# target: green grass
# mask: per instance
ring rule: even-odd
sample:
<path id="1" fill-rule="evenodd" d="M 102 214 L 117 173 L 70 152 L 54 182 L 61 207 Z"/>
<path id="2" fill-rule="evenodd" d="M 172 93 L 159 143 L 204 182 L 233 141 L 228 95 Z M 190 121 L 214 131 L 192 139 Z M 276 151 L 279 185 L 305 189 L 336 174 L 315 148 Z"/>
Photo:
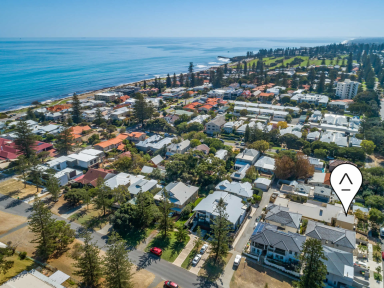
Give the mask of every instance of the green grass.
<path id="1" fill-rule="evenodd" d="M 186 240 L 182 242 L 178 242 L 175 237 L 175 232 L 171 232 L 167 237 L 163 237 L 161 234 L 154 238 L 148 245 L 144 251 L 149 252 L 152 247 L 156 247 L 161 248 L 163 252 L 161 258 L 167 261 L 172 262 L 173 262 L 184 248 L 190 239 L 189 235 Z"/>
<path id="2" fill-rule="evenodd" d="M 353 115 L 351 114 L 344 114 L 344 116 L 349 117 L 353 117 Z"/>
<path id="3" fill-rule="evenodd" d="M 195 208 L 204 198 L 205 197 L 201 197 L 197 199 L 196 200 L 194 203 Z"/>
<path id="4" fill-rule="evenodd" d="M 74 221 L 79 224 L 89 229 L 93 229 L 98 230 L 105 226 L 108 222 L 109 220 L 109 216 L 108 214 L 104 216 L 103 217 L 102 212 L 101 210 L 91 209 L 92 208 L 88 209 L 88 210 L 84 209 L 77 213 L 76 213 L 69 217 L 69 220 Z"/>
<path id="5" fill-rule="evenodd" d="M 187 257 L 182 264 L 181 267 L 188 270 L 191 268 L 192 262 L 193 259 L 200 250 L 202 246 L 202 245 L 198 247 L 197 248 L 197 249 L 193 248 Z"/>
<path id="6" fill-rule="evenodd" d="M 180 217 L 178 221 L 175 222 L 180 225 L 184 225 L 189 218 L 193 216 L 192 215 L 195 213 L 193 212 L 192 212 L 187 216 L 189 217 L 183 218 Z"/>
<path id="7" fill-rule="evenodd" d="M 365 205 L 359 202 L 355 202 L 354 205 L 357 206 L 365 208 Z"/>
<path id="8" fill-rule="evenodd" d="M 0 273 L 0 285 L 1 285 L 8 280 L 12 278 L 20 273 L 25 270 L 30 270 L 35 268 L 38 266 L 33 260 L 29 259 L 20 260 L 18 255 L 16 254 L 15 254 L 11 257 L 7 257 L 6 259 L 10 261 L 14 261 L 14 265 L 13 266 L 6 274 Z"/>

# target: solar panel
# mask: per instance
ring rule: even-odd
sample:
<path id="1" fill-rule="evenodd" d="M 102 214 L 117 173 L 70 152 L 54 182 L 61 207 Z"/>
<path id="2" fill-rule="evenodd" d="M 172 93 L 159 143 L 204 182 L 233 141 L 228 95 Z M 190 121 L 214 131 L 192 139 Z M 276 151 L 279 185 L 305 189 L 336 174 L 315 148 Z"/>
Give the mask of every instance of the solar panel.
<path id="1" fill-rule="evenodd" d="M 265 223 L 259 222 L 256 226 L 254 232 L 253 231 L 252 236 L 262 231 L 265 225 Z"/>

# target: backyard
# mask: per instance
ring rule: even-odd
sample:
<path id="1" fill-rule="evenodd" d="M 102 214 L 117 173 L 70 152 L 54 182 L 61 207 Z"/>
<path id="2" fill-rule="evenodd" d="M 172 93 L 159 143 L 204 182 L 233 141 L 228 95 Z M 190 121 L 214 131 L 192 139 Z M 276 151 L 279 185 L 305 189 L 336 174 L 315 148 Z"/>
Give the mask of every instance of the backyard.
<path id="1" fill-rule="evenodd" d="M 231 279 L 230 288 L 242 287 L 257 288 L 264 288 L 266 283 L 268 284 L 268 288 L 288 288 L 292 287 L 292 279 L 281 274 L 268 269 L 253 262 L 244 258 L 242 258 L 240 263 Z"/>
<path id="2" fill-rule="evenodd" d="M 10 257 L 6 259 L 10 261 L 14 261 L 13 267 L 9 270 L 8 270 L 6 274 L 0 273 L 0 285 L 1 285 L 8 280 L 25 270 L 30 270 L 36 268 L 37 266 L 33 260 L 27 258 L 23 260 L 20 260 L 19 255 L 15 254 L 11 257 Z"/>
<path id="3" fill-rule="evenodd" d="M 181 242 L 176 241 L 175 232 L 171 232 L 167 237 L 162 237 L 164 236 L 160 234 L 153 239 L 148 245 L 145 250 L 146 252 L 150 252 L 151 247 L 156 247 L 161 248 L 163 252 L 161 258 L 167 261 L 172 262 L 173 262 L 184 248 L 191 238 L 188 236 L 185 241 Z"/>

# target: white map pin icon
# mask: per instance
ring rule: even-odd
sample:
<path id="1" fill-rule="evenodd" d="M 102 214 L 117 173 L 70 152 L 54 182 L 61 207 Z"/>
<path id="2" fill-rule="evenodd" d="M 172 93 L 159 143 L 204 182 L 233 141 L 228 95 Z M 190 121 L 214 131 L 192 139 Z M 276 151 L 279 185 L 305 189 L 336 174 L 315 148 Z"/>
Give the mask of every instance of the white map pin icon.
<path id="1" fill-rule="evenodd" d="M 330 176 L 330 182 L 333 189 L 337 195 L 341 202 L 346 216 L 348 212 L 349 207 L 352 201 L 359 190 L 362 184 L 363 179 L 362 174 L 358 168 L 354 165 L 345 163 L 337 166 L 332 172 Z"/>

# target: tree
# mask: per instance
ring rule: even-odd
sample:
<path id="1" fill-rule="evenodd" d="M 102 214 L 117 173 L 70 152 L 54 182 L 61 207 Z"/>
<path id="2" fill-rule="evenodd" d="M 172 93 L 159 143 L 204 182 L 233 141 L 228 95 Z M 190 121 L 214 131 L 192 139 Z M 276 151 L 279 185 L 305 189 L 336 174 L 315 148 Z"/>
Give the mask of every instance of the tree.
<path id="1" fill-rule="evenodd" d="M 57 178 L 52 174 L 51 173 L 48 177 L 48 180 L 47 180 L 45 185 L 48 191 L 52 196 L 53 201 L 57 201 L 59 197 L 60 189 L 60 182 L 58 178 Z"/>
<path id="2" fill-rule="evenodd" d="M 104 122 L 105 122 L 105 120 L 101 111 L 99 107 L 97 107 L 96 110 L 95 114 L 95 118 L 93 122 L 95 124 L 99 126 L 100 125 Z"/>
<path id="3" fill-rule="evenodd" d="M 35 156 L 30 158 L 30 173 L 29 175 L 33 183 L 35 184 L 36 188 L 36 192 L 38 193 L 39 186 L 40 186 L 43 184 L 42 179 L 42 172 L 39 166 L 39 163 L 36 157 Z"/>
<path id="4" fill-rule="evenodd" d="M 363 140 L 360 145 L 363 149 L 365 153 L 369 154 L 369 155 L 373 153 L 376 146 L 373 141 L 367 140 Z"/>
<path id="5" fill-rule="evenodd" d="M 75 259 L 74 267 L 78 269 L 73 274 L 80 277 L 85 287 L 98 287 L 103 272 L 102 267 L 102 261 L 99 255 L 99 249 L 96 243 L 92 243 L 91 232 L 85 231 L 82 236 L 84 239 L 83 243 L 85 243 L 79 247 L 80 256 Z"/>
<path id="6" fill-rule="evenodd" d="M 377 225 L 381 225 L 384 221 L 384 214 L 382 212 L 375 208 L 371 208 L 369 212 L 369 220 Z"/>
<path id="7" fill-rule="evenodd" d="M 211 224 L 212 234 L 211 246 L 211 250 L 215 258 L 215 264 L 219 258 L 226 257 L 229 249 L 228 242 L 229 244 L 229 236 L 228 236 L 230 229 L 230 223 L 228 220 L 228 215 L 226 212 L 226 205 L 223 199 L 221 197 L 217 204 L 215 210 L 216 217 L 213 220 L 213 224 Z"/>
<path id="8" fill-rule="evenodd" d="M 73 206 L 77 206 L 83 199 L 83 193 L 84 193 L 83 189 L 72 189 L 65 193 L 64 196 L 64 200 L 68 202 L 69 204 Z"/>
<path id="9" fill-rule="evenodd" d="M 107 128 L 108 134 L 109 132 L 109 136 L 111 139 L 112 133 L 116 131 L 116 126 L 112 125 L 108 125 Z"/>
<path id="10" fill-rule="evenodd" d="M 47 258 L 54 252 L 56 248 L 55 229 L 54 225 L 55 223 L 52 213 L 42 200 L 36 199 L 32 207 L 32 214 L 28 218 L 29 230 L 37 236 L 30 242 L 38 244 L 37 248 L 40 254 L 43 258 Z"/>
<path id="11" fill-rule="evenodd" d="M 242 109 L 240 112 L 240 116 L 245 117 L 248 113 L 246 109 Z"/>
<path id="12" fill-rule="evenodd" d="M 244 137 L 244 141 L 247 142 L 250 140 L 250 128 L 248 124 L 247 125 L 245 131 Z"/>
<path id="13" fill-rule="evenodd" d="M 149 191 L 143 192 L 140 191 L 137 195 L 136 198 L 136 218 L 138 221 L 137 227 L 148 227 L 153 221 L 154 220 L 157 213 L 157 208 L 154 202 L 154 199 L 152 193 L 148 192 Z"/>
<path id="14" fill-rule="evenodd" d="M 192 139 L 190 142 L 191 147 L 193 148 L 198 146 L 202 144 L 201 143 L 200 140 L 196 139 Z"/>
<path id="15" fill-rule="evenodd" d="M 132 158 L 127 156 L 122 156 L 124 157 L 119 157 L 113 164 L 113 166 L 117 171 L 122 172 L 128 172 L 132 166 Z"/>
<path id="16" fill-rule="evenodd" d="M 298 283 L 298 287 L 303 288 L 309 288 L 307 287 L 315 288 L 319 288 L 323 287 L 323 283 L 326 277 L 327 273 L 327 267 L 322 260 L 327 260 L 324 254 L 321 242 L 319 239 L 308 238 L 302 246 L 302 253 L 300 256 L 300 261 L 303 268 L 303 275 Z"/>
<path id="17" fill-rule="evenodd" d="M 193 73 L 194 69 L 194 67 L 193 62 L 190 62 L 188 70 L 189 73 Z"/>
<path id="18" fill-rule="evenodd" d="M 132 277 L 132 272 L 131 272 L 133 265 L 129 259 L 128 251 L 126 243 L 119 234 L 113 231 L 111 235 L 108 240 L 108 246 L 105 258 L 103 262 L 104 266 L 104 272 L 106 283 L 105 282 L 106 287 L 111 288 L 133 288 Z"/>
<path id="19" fill-rule="evenodd" d="M 76 93 L 73 94 L 72 103 L 72 118 L 73 122 L 77 124 L 82 122 L 81 112 L 81 108 L 80 104 L 81 104 L 78 97 Z"/>
<path id="20" fill-rule="evenodd" d="M 75 232 L 72 228 L 71 230 L 70 224 L 65 222 L 64 220 L 59 220 L 61 221 L 55 221 L 53 225 L 54 235 L 55 237 L 56 249 L 61 252 L 64 252 L 68 247 L 74 241 L 75 237 Z"/>
<path id="21" fill-rule="evenodd" d="M 133 108 L 133 113 L 135 118 L 142 124 L 144 124 L 144 120 L 150 119 L 152 117 L 154 110 L 153 106 L 147 102 L 142 94 L 138 94 L 138 96 L 136 98 L 135 104 Z"/>
<path id="22" fill-rule="evenodd" d="M 18 150 L 28 158 L 30 158 L 35 152 L 34 153 L 35 140 L 36 138 L 28 124 L 23 120 L 19 122 L 19 123 L 16 127 L 14 133 L 16 137 L 14 141 L 15 145 L 16 145 Z"/>
<path id="23" fill-rule="evenodd" d="M 274 172 L 277 178 L 285 180 L 291 177 L 294 173 L 295 162 L 289 157 L 287 156 L 282 156 L 284 157 L 279 157 L 275 159 L 275 168 Z"/>
<path id="24" fill-rule="evenodd" d="M 283 121 L 279 121 L 277 124 L 277 128 L 281 130 L 282 129 L 284 129 L 288 127 L 287 122 Z"/>
<path id="25" fill-rule="evenodd" d="M 347 72 L 350 73 L 352 71 L 353 65 L 352 66 L 353 62 L 353 57 L 352 52 L 350 52 L 348 58 L 347 68 Z"/>
<path id="26" fill-rule="evenodd" d="M 269 149 L 269 143 L 267 141 L 263 140 L 259 140 L 257 141 L 256 141 L 250 145 L 249 144 L 249 148 L 257 150 L 262 154 Z"/>
<path id="27" fill-rule="evenodd" d="M 328 150 L 326 149 L 315 149 L 314 152 L 315 157 L 317 158 L 324 159 L 326 158 L 328 154 Z"/>
<path id="28" fill-rule="evenodd" d="M 171 78 L 170 77 L 169 72 L 166 78 L 166 87 L 168 88 L 172 86 Z"/>
<path id="29" fill-rule="evenodd" d="M 185 229 L 184 225 L 180 224 L 177 228 L 177 231 L 175 233 L 176 240 L 179 242 L 183 242 L 187 239 L 188 235 L 188 231 Z"/>
<path id="30" fill-rule="evenodd" d="M 113 204 L 114 200 L 112 196 L 111 188 L 109 186 L 105 185 L 104 180 L 100 178 L 97 182 L 96 192 L 96 196 L 93 200 L 96 206 L 96 209 L 101 209 L 103 210 L 103 214 L 105 217 L 106 213 L 106 210 L 110 208 Z"/>
<path id="31" fill-rule="evenodd" d="M 14 261 L 11 261 L 6 258 L 13 256 L 14 252 L 11 248 L 7 246 L 8 247 L 2 248 L 0 248 L 0 276 L 2 273 L 5 274 L 13 267 L 14 263 Z"/>
<path id="32" fill-rule="evenodd" d="M 196 250 L 199 249 L 203 242 L 202 238 L 202 234 L 200 226 L 198 226 L 196 231 L 196 235 L 197 237 L 195 238 L 195 242 L 194 242 Z"/>
<path id="33" fill-rule="evenodd" d="M 17 166 L 16 167 L 18 172 L 22 174 L 22 176 L 24 183 L 24 188 L 26 188 L 26 184 L 27 176 L 28 176 L 27 172 L 30 166 L 30 164 L 29 159 L 24 156 L 25 155 L 20 155 L 18 158 L 17 162 Z"/>
<path id="34" fill-rule="evenodd" d="M 159 205 L 160 217 L 158 221 L 159 222 L 158 227 L 158 228 L 161 232 L 163 236 L 163 237 L 167 237 L 168 233 L 172 230 L 173 226 L 173 222 L 169 215 L 171 213 L 171 209 L 174 205 L 169 201 L 169 197 L 168 194 L 164 189 L 163 191 L 163 195 L 161 200 L 160 201 Z"/>
<path id="35" fill-rule="evenodd" d="M 310 163 L 306 156 L 303 155 L 305 154 L 299 154 L 298 152 L 297 157 L 295 164 L 295 177 L 299 179 L 304 178 L 306 179 L 314 175 L 314 166 L 310 164 Z"/>
<path id="36" fill-rule="evenodd" d="M 68 153 L 74 151 L 74 145 L 73 147 L 74 141 L 74 136 L 72 133 L 72 128 L 66 127 L 58 134 L 56 144 L 56 148 L 59 153 L 60 154 L 64 155 L 68 155 Z"/>

